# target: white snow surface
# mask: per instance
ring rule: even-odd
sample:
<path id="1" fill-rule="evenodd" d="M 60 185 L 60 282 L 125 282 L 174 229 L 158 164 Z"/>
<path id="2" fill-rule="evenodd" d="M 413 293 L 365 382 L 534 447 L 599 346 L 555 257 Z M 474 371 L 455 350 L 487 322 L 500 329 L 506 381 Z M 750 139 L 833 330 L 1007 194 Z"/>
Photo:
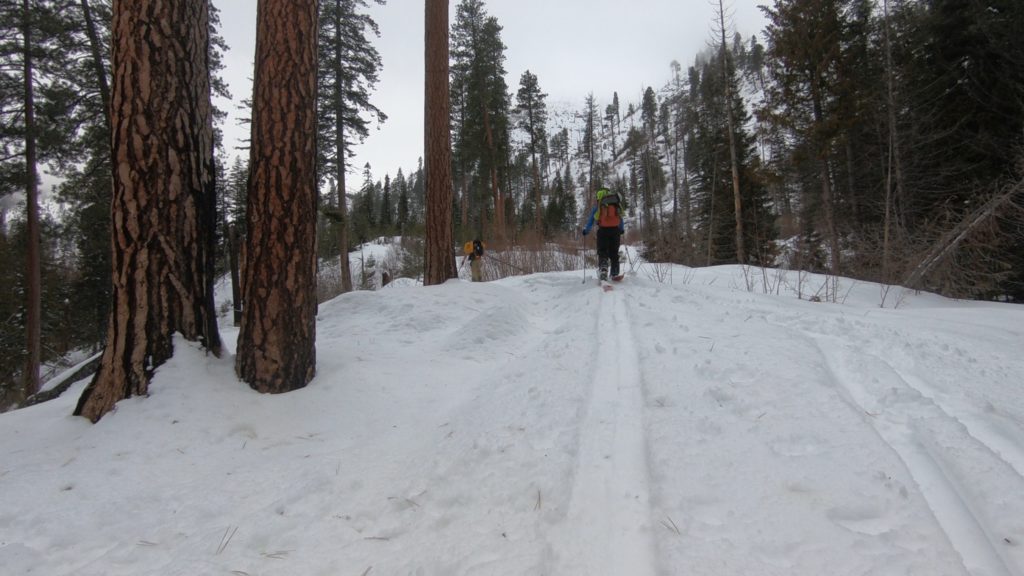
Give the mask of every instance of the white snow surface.
<path id="1" fill-rule="evenodd" d="M 71 415 L 84 380 L 55 401 L 0 416 L 0 575 L 298 575 L 302 576 L 451 575 L 939 575 L 1022 576 L 1024 570 L 1024 307 L 1006 304 L 966 302 L 893 289 L 883 309 L 880 286 L 840 279 L 837 303 L 816 303 L 795 297 L 796 272 L 754 273 L 736 266 L 696 269 L 647 266 L 632 271 L 607 293 L 581 271 L 540 274 L 477 284 L 458 279 L 435 287 L 404 286 L 346 294 L 320 306 L 317 324 L 317 376 L 305 389 L 282 395 L 260 395 L 237 380 L 233 372 L 235 328 L 221 327 L 228 350 L 218 359 L 179 338 L 173 359 L 157 370 L 149 397 L 127 399 L 95 425 Z M 811 294 L 824 279 L 807 275 L 801 294 Z"/>

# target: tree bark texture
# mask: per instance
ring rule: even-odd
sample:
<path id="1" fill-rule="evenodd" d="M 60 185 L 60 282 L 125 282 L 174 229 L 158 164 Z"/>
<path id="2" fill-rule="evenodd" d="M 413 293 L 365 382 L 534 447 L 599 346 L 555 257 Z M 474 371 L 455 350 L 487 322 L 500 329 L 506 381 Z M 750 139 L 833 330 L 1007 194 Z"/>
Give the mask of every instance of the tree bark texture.
<path id="1" fill-rule="evenodd" d="M 448 0 L 426 0 L 425 5 L 425 173 L 427 203 L 426 212 L 426 241 L 424 285 L 439 285 L 454 276 L 455 268 L 452 234 L 452 197 L 449 80 Z"/>
<path id="2" fill-rule="evenodd" d="M 236 361 L 236 373 L 255 390 L 266 393 L 281 393 L 304 387 L 315 376 L 316 264 L 316 224 L 317 178 L 316 170 L 317 0 L 259 0 L 257 7 L 257 34 L 247 220 L 247 248 L 245 254 L 243 289 L 244 308 Z"/>
<path id="3" fill-rule="evenodd" d="M 215 354 L 221 353 L 208 266 L 211 259 L 214 185 L 213 140 L 208 54 L 208 0 L 117 0 L 113 3 L 111 108 L 113 181 L 112 202 L 112 304 L 106 345 L 98 372 L 79 400 L 75 413 L 96 421 L 121 399 L 146 394 L 153 371 L 173 355 L 173 333 L 180 332 L 187 340 L 198 341 Z"/>
<path id="4" fill-rule="evenodd" d="M 35 128 L 32 44 L 32 26 L 29 0 L 23 0 L 23 54 L 25 153 L 26 230 L 27 234 L 26 269 L 26 363 L 24 373 L 24 398 L 30 397 L 38 391 L 40 386 L 41 338 L 41 285 L 40 236 Z"/>

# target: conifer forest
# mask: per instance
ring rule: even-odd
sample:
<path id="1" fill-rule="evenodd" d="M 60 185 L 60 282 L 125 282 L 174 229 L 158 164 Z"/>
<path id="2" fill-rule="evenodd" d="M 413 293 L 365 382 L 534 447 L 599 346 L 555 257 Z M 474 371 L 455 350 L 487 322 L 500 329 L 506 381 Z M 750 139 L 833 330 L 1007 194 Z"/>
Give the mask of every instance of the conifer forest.
<path id="1" fill-rule="evenodd" d="M 259 0 L 252 94 L 231 94 L 224 80 L 222 22 L 233 17 L 210 0 L 0 0 L 0 410 L 33 401 L 46 379 L 89 356 L 95 373 L 75 412 L 96 421 L 120 398 L 144 394 L 151 372 L 173 354 L 172 335 L 199 343 L 212 354 L 221 354 L 218 319 L 240 326 L 235 372 L 261 393 L 302 388 L 315 374 L 316 303 L 367 285 L 345 255 L 377 237 L 401 237 L 406 254 L 389 274 L 432 285 L 456 275 L 454 254 L 466 238 L 483 237 L 492 249 L 529 251 L 548 244 L 575 250 L 598 184 L 614 189 L 624 198 L 629 225 L 625 242 L 641 247 L 645 260 L 698 267 L 732 264 L 801 270 L 920 289 L 958 298 L 1024 302 L 1024 3 L 1019 0 L 761 0 L 766 28 L 740 31 L 729 19 L 728 2 L 719 3 L 706 48 L 690 62 L 664 62 L 666 75 L 608 94 L 581 93 L 573 110 L 548 100 L 544 79 L 528 71 L 509 77 L 502 24 L 483 0 L 426 1 L 426 145 L 422 157 L 396 159 L 408 168 L 387 175 L 351 159 L 371 131 L 392 117 L 425 115 L 424 108 L 381 109 L 373 96 L 382 70 L 379 29 L 369 12 L 386 0 Z M 251 138 L 241 153 L 224 145 L 225 112 L 214 101 L 242 110 Z M 223 281 L 235 294 L 234 310 L 217 310 L 212 291 Z M 318 286 L 317 270 L 334 266 L 337 282 Z"/>

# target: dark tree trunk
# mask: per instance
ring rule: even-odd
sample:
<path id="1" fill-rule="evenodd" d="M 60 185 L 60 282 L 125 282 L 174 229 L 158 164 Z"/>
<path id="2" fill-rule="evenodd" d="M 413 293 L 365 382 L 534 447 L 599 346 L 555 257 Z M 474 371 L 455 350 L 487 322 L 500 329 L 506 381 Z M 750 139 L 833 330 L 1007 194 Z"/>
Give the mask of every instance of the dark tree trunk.
<path id="1" fill-rule="evenodd" d="M 735 123 L 732 104 L 733 97 L 731 87 L 732 76 L 728 65 L 725 29 L 725 13 L 722 0 L 718 1 L 718 13 L 720 21 L 722 66 L 724 90 L 725 108 L 727 122 L 734 207 L 736 254 L 738 263 L 745 264 L 747 259 L 746 255 L 743 224 L 742 201 L 739 180 L 737 145 L 735 135 Z"/>
<path id="2" fill-rule="evenodd" d="M 86 32 L 89 40 L 93 68 L 96 76 L 103 106 L 103 112 L 109 128 L 110 114 L 110 104 L 111 100 L 109 83 L 107 77 L 105 65 L 102 58 L 103 46 L 101 45 L 88 0 L 80 0 Z"/>
<path id="3" fill-rule="evenodd" d="M 153 371 L 173 355 L 173 334 L 200 341 L 215 354 L 221 353 L 208 266 L 211 260 L 214 182 L 213 139 L 208 62 L 208 0 L 114 0 L 111 107 L 113 182 L 112 221 L 112 305 L 106 345 L 98 372 L 79 400 L 75 413 L 96 422 L 121 399 L 146 394 Z"/>
<path id="4" fill-rule="evenodd" d="M 239 254 L 240 250 L 238 234 L 237 223 L 234 222 L 228 225 L 228 247 L 229 257 L 230 279 L 232 291 L 233 313 L 233 326 L 240 326 L 242 319 L 242 311 L 243 307 L 240 280 L 240 267 Z"/>
<path id="5" fill-rule="evenodd" d="M 490 155 L 491 164 L 489 172 L 495 210 L 494 224 L 495 228 L 495 236 L 498 241 L 503 243 L 506 239 L 507 232 L 505 199 L 503 191 L 500 187 L 498 180 L 497 167 L 497 154 L 490 122 L 489 110 L 484 106 L 482 110 L 483 123 L 487 149 Z M 485 214 L 481 214 L 481 221 L 485 218 Z M 482 212 L 486 209 L 481 207 Z"/>
<path id="6" fill-rule="evenodd" d="M 349 240 L 349 223 L 346 188 L 346 171 L 347 161 L 345 157 L 344 92 L 345 80 L 340 69 L 335 71 L 336 95 L 335 107 L 336 159 L 336 177 L 338 184 L 338 215 L 340 221 L 338 225 L 339 262 L 343 293 L 351 292 L 353 287 L 350 264 L 348 256 Z M 335 50 L 334 61 L 340 63 L 342 58 L 342 27 L 339 13 L 335 10 Z"/>
<path id="7" fill-rule="evenodd" d="M 247 219 L 247 247 L 245 255 L 243 289 L 244 307 L 235 368 L 240 378 L 262 393 L 281 393 L 304 387 L 315 376 L 316 264 L 316 222 L 317 176 L 316 172 L 317 0 L 259 0 L 257 7 L 257 35 Z"/>
<path id="8" fill-rule="evenodd" d="M 30 397 L 39 390 L 40 382 L 39 368 L 41 360 L 41 278 L 38 194 L 36 166 L 37 162 L 36 152 L 32 47 L 30 0 L 23 0 L 23 41 L 24 77 L 25 165 L 26 217 L 27 246 L 26 257 L 26 362 L 24 374 L 24 397 Z"/>
<path id="9" fill-rule="evenodd" d="M 450 128 L 448 18 L 448 0 L 425 0 L 425 173 L 427 202 L 426 213 L 426 243 L 424 285 L 440 284 L 455 276 L 455 258 L 452 247 L 452 194 Z"/>

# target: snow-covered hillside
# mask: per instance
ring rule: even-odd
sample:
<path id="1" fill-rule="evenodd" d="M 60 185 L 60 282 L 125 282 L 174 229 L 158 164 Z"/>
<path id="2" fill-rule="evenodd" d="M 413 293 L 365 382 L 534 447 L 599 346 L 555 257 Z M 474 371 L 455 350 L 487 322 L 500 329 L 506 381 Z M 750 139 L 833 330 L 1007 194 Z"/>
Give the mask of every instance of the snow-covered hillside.
<path id="1" fill-rule="evenodd" d="M 551 575 L 1020 575 L 1024 564 L 1024 307 L 953 301 L 925 294 L 890 294 L 884 309 L 879 286 L 842 281 L 840 303 L 811 303 L 790 293 L 798 277 L 772 273 L 773 295 L 747 291 L 742 268 L 687 269 L 638 269 L 608 293 L 578 271 L 525 276 L 478 284 L 457 280 L 435 287 L 402 287 L 343 295 L 321 306 L 318 322 L 318 375 L 306 389 L 281 396 L 261 396 L 234 379 L 230 349 L 236 332 L 225 327 L 228 355 L 213 359 L 185 342 L 154 378 L 151 397 L 126 400 L 96 425 L 69 415 L 84 382 L 51 403 L 0 415 L 0 573 L 7 575 Z M 823 279 L 808 276 L 805 295 Z"/>

